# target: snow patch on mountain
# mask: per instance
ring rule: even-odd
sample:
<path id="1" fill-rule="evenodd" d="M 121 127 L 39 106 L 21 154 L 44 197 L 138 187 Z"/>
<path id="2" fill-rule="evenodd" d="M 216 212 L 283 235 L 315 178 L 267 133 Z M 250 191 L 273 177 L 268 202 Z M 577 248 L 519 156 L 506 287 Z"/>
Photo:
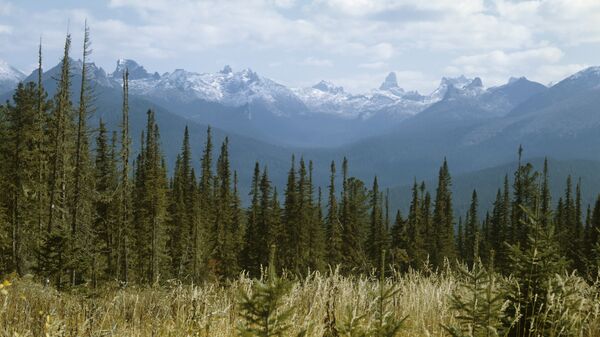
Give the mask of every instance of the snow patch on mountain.
<path id="1" fill-rule="evenodd" d="M 0 93 L 5 92 L 11 90 L 20 82 L 25 79 L 26 75 L 20 71 L 15 68 L 11 66 L 6 62 L 0 59 Z"/>

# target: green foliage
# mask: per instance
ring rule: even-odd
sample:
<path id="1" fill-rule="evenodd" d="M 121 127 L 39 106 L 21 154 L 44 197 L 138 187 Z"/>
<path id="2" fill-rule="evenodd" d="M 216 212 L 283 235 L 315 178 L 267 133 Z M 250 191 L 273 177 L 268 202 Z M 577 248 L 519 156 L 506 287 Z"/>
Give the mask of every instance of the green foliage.
<path id="1" fill-rule="evenodd" d="M 511 331 L 511 336 L 529 336 L 534 333 L 538 335 L 545 335 L 550 328 L 549 322 L 540 318 L 545 309 L 549 307 L 549 302 L 553 295 L 551 283 L 555 275 L 561 272 L 566 264 L 560 253 L 553 229 L 553 224 L 548 220 L 549 226 L 543 227 L 540 220 L 541 216 L 550 216 L 540 214 L 521 206 L 522 213 L 525 218 L 522 222 L 525 231 L 531 234 L 527 235 L 527 243 L 524 247 L 519 244 L 509 245 L 510 253 L 511 267 L 513 271 L 514 281 L 510 286 L 507 297 L 515 306 L 508 311 L 508 317 L 516 322 Z"/>
<path id="2" fill-rule="evenodd" d="M 408 316 L 401 318 L 396 317 L 396 313 L 390 309 L 391 304 L 399 292 L 399 288 L 389 284 L 386 279 L 385 274 L 386 259 L 385 258 L 385 250 L 381 250 L 381 254 L 380 277 L 379 276 L 378 294 L 375 298 L 376 307 L 374 317 L 374 324 L 369 332 L 369 336 L 378 337 L 396 337 L 400 332 Z"/>
<path id="3" fill-rule="evenodd" d="M 285 279 L 277 277 L 274 266 L 275 264 L 275 246 L 272 246 L 269 267 L 269 274 L 266 280 L 257 280 L 253 282 L 253 286 L 250 291 L 241 293 L 240 307 L 242 316 L 244 323 L 239 326 L 239 335 L 245 337 L 283 337 L 290 328 L 289 319 L 293 313 L 292 308 L 282 309 L 282 299 L 289 291 L 291 287 L 291 283 Z M 305 335 L 305 330 L 296 335 L 300 337 Z"/>
<path id="4" fill-rule="evenodd" d="M 457 270 L 460 282 L 450 298 L 451 307 L 459 324 L 455 326 L 442 326 L 454 337 L 491 337 L 504 336 L 505 329 L 503 323 L 504 314 L 503 307 L 505 300 L 505 294 L 503 290 L 503 284 L 499 282 L 497 277 L 493 271 L 488 271 L 483 265 L 480 259 L 476 257 L 476 261 L 470 269 L 466 266 L 459 266 Z"/>

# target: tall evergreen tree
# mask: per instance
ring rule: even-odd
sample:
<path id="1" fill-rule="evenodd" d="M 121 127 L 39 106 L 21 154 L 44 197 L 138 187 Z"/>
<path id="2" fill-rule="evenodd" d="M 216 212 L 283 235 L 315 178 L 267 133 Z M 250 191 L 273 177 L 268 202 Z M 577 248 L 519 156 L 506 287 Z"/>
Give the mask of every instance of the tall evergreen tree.
<path id="1" fill-rule="evenodd" d="M 307 267 L 311 270 L 315 270 L 319 271 L 324 269 L 325 264 L 325 233 L 319 208 L 321 207 L 320 202 L 321 195 L 318 196 L 318 204 L 315 204 L 314 197 L 315 192 L 313 182 L 313 162 L 309 161 L 308 177 L 306 191 L 306 214 L 308 220 L 306 228 L 307 234 L 307 244 L 308 248 Z"/>
<path id="2" fill-rule="evenodd" d="M 67 251 L 70 228 L 67 217 L 69 213 L 69 199 L 68 191 L 72 191 L 71 186 L 71 177 L 67 175 L 71 171 L 72 147 L 71 139 L 74 133 L 73 116 L 73 110 L 70 93 L 71 87 L 71 64 L 69 54 L 71 43 L 71 36 L 67 35 L 64 48 L 54 105 L 50 117 L 48 129 L 49 137 L 52 141 L 48 149 L 50 167 L 48 181 L 48 216 L 46 233 L 43 240 L 41 258 L 41 270 L 44 275 L 53 279 L 58 288 L 62 288 L 65 271 L 67 267 L 68 258 Z"/>
<path id="3" fill-rule="evenodd" d="M 212 159 L 212 141 L 211 128 L 208 126 L 206 139 L 201 161 L 201 172 L 198 191 L 198 219 L 194 222 L 193 237 L 193 243 L 191 251 L 192 266 L 191 270 L 192 280 L 199 281 L 203 270 L 206 265 L 207 258 L 213 249 L 213 244 L 207 240 L 210 232 L 210 227 L 212 226 L 214 214 L 213 182 Z"/>
<path id="4" fill-rule="evenodd" d="M 477 194 L 475 190 L 473 190 L 471 202 L 468 214 L 468 219 L 466 223 L 464 237 L 464 253 L 465 261 L 469 267 L 472 267 L 477 257 L 475 253 L 478 249 L 479 226 L 478 205 L 478 201 Z"/>
<path id="5" fill-rule="evenodd" d="M 91 50 L 90 32 L 86 21 L 84 32 L 81 81 L 79 100 L 79 106 L 77 110 L 77 124 L 75 144 L 73 181 L 73 193 L 71 209 L 71 232 L 69 257 L 71 284 L 75 284 L 82 281 L 85 266 L 89 264 L 89 253 L 86 248 L 91 231 L 90 226 L 92 215 L 91 205 L 92 185 L 91 164 L 89 156 L 88 133 L 87 120 L 91 112 L 92 93 L 89 79 L 88 60 Z"/>
<path id="6" fill-rule="evenodd" d="M 446 258 L 451 260 L 455 258 L 453 212 L 452 205 L 451 180 L 447 162 L 445 159 L 439 171 L 438 186 L 436 192 L 433 220 L 435 237 L 433 239 L 435 243 L 433 252 L 432 250 L 431 261 L 434 266 L 441 266 Z"/>
<path id="7" fill-rule="evenodd" d="M 94 219 L 90 234 L 91 238 L 91 266 L 91 278 L 94 286 L 98 285 L 98 280 L 105 275 L 112 276 L 114 264 L 114 236 L 115 232 L 114 228 L 118 219 L 115 216 L 116 212 L 115 194 L 117 186 L 117 176 L 114 153 L 115 149 L 108 141 L 107 130 L 104 123 L 101 119 L 96 140 L 94 175 L 95 186 L 94 211 Z"/>
<path id="8" fill-rule="evenodd" d="M 251 203 L 247 211 L 247 225 L 245 237 L 245 249 L 242 262 L 244 269 L 248 271 L 253 276 L 258 276 L 260 270 L 260 266 L 266 263 L 268 248 L 263 241 L 263 236 L 267 234 L 263 231 L 259 224 L 260 202 L 259 186 L 261 178 L 260 167 L 258 161 L 255 164 L 250 193 Z"/>
<path id="9" fill-rule="evenodd" d="M 332 161 L 330 168 L 330 178 L 328 204 L 326 225 L 327 223 L 327 262 L 332 266 L 339 265 L 342 261 L 343 254 L 342 247 L 342 226 L 339 217 L 340 213 L 338 209 L 335 188 L 335 178 L 336 170 L 334 161 Z"/>
<path id="10" fill-rule="evenodd" d="M 415 179 L 412 189 L 412 197 L 409 210 L 406 229 L 407 233 L 407 252 L 410 264 L 413 268 L 421 268 L 427 257 L 427 252 L 425 248 L 425 239 L 422 235 L 424 232 L 422 227 L 423 221 L 423 217 L 422 213 L 423 209 L 422 205 L 422 201 L 419 195 L 419 187 Z"/>
<path id="11" fill-rule="evenodd" d="M 217 266 L 217 272 L 220 276 L 231 277 L 238 272 L 237 257 L 234 246 L 236 234 L 234 229 L 233 218 L 233 199 L 231 175 L 228 150 L 228 138 L 226 137 L 221 147 L 220 154 L 217 161 L 217 174 L 215 180 L 216 185 L 215 196 L 215 207 L 214 226 L 212 230 L 211 238 L 215 245 L 213 252 L 213 261 Z"/>
<path id="12" fill-rule="evenodd" d="M 33 257 L 31 253 L 34 246 L 25 238 L 35 235 L 39 217 L 36 193 L 38 189 L 35 184 L 38 173 L 40 150 L 37 144 L 42 135 L 39 129 L 37 102 L 38 90 L 33 82 L 26 84 L 20 83 L 13 96 L 14 106 L 8 106 L 4 117 L 6 130 L 2 135 L 2 156 L 4 160 L 4 173 L 3 178 L 4 188 L 8 195 L 3 206 L 7 213 L 7 218 L 10 224 L 11 260 L 9 268 L 21 275 L 28 271 Z"/>
<path id="13" fill-rule="evenodd" d="M 377 177 L 374 177 L 373 186 L 371 192 L 371 197 L 370 206 L 371 210 L 370 219 L 370 230 L 367 245 L 369 257 L 372 266 L 380 266 L 381 264 L 380 257 L 381 259 L 381 252 L 387 249 L 386 244 L 386 234 L 381 204 L 381 197 L 378 184 Z"/>
<path id="14" fill-rule="evenodd" d="M 128 89 L 128 71 L 126 68 L 123 74 L 123 91 L 122 114 L 120 147 L 120 164 L 121 168 L 118 194 L 119 216 L 119 222 L 116 236 L 117 248 L 116 269 L 114 275 L 115 278 L 126 283 L 129 281 L 130 243 L 129 237 L 132 233 L 131 218 L 132 220 L 132 206 L 131 195 L 132 189 L 129 166 L 131 140 L 129 134 L 129 112 Z"/>
<path id="15" fill-rule="evenodd" d="M 153 110 L 149 109 L 148 114 L 144 152 L 138 161 L 138 190 L 135 199 L 139 200 L 136 238 L 137 242 L 137 257 L 136 261 L 138 272 L 138 278 L 142 282 L 156 283 L 163 272 L 167 270 L 168 258 L 166 248 L 167 241 L 166 234 L 167 201 L 166 196 L 167 189 L 166 170 L 160 149 L 160 137 Z"/>

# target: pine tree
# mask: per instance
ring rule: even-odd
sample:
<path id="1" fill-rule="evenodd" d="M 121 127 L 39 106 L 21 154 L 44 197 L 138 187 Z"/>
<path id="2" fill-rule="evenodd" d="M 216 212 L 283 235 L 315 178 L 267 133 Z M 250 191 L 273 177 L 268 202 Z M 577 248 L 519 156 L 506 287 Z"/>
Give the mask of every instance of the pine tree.
<path id="1" fill-rule="evenodd" d="M 540 210 L 542 214 L 548 214 L 551 210 L 551 195 L 549 185 L 549 178 L 548 161 L 546 157 L 544 160 L 542 178 L 542 185 L 540 195 Z M 547 226 L 546 220 L 546 216 L 542 220 L 542 225 Z"/>
<path id="2" fill-rule="evenodd" d="M 459 266 L 458 271 L 461 281 L 459 285 L 450 298 L 451 307 L 459 324 L 455 326 L 442 325 L 453 337 L 491 337 L 503 335 L 504 330 L 503 321 L 504 317 L 503 308 L 505 294 L 501 289 L 501 285 L 493 270 L 487 270 L 479 258 L 476 258 L 473 267 L 469 269 Z"/>
<path id="3" fill-rule="evenodd" d="M 511 212 L 511 216 L 510 225 L 511 223 L 509 242 L 518 242 L 523 246 L 528 244 L 527 236 L 530 234 L 527 231 L 528 227 L 522 224 L 527 222 L 527 214 L 523 211 L 523 207 L 530 209 L 536 209 L 539 205 L 539 197 L 540 199 L 538 180 L 539 174 L 533 170 L 533 166 L 529 163 L 523 165 L 521 160 L 523 149 L 519 146 L 519 156 L 518 167 L 514 175 L 515 177 L 513 189 L 514 196 L 512 201 Z"/>
<path id="4" fill-rule="evenodd" d="M 198 191 L 198 217 L 194 224 L 193 243 L 191 251 L 192 261 L 192 266 L 191 270 L 192 280 L 199 281 L 201 277 L 201 274 L 206 264 L 208 256 L 213 249 L 211 242 L 204 242 L 210 231 L 213 221 L 214 213 L 213 215 L 214 206 L 213 189 L 212 180 L 213 182 L 212 161 L 212 143 L 211 128 L 208 126 L 204 150 L 201 160 L 201 173 Z"/>
<path id="5" fill-rule="evenodd" d="M 408 254 L 407 249 L 409 245 L 409 241 L 407 233 L 406 222 L 403 218 L 400 210 L 397 210 L 394 223 L 391 229 L 391 240 L 390 244 L 391 252 L 392 264 L 400 269 L 400 270 L 405 271 L 407 267 L 410 260 Z"/>
<path id="6" fill-rule="evenodd" d="M 94 220 L 90 235 L 91 237 L 91 277 L 94 287 L 98 285 L 98 280 L 105 274 L 109 276 L 113 276 L 114 242 L 114 227 L 118 219 L 115 218 L 115 197 L 117 185 L 117 178 L 116 167 L 114 164 L 114 147 L 109 144 L 106 127 L 103 121 L 100 120 L 96 141 L 94 173 L 95 188 L 94 209 Z"/>
<path id="7" fill-rule="evenodd" d="M 231 277 L 238 272 L 237 256 L 234 249 L 235 235 L 233 220 L 232 200 L 233 194 L 231 188 L 232 185 L 228 151 L 228 138 L 226 137 L 221 147 L 220 154 L 217 161 L 217 174 L 215 178 L 215 209 L 214 224 L 212 229 L 211 238 L 215 244 L 212 256 L 213 261 L 216 265 L 216 271 L 220 276 Z"/>
<path id="8" fill-rule="evenodd" d="M 272 208 L 273 204 L 271 199 L 272 195 L 272 191 L 271 182 L 268 176 L 267 168 L 265 166 L 259 184 L 259 194 L 260 192 L 258 215 L 257 222 L 258 224 L 255 237 L 256 241 L 252 242 L 254 253 L 258 256 L 255 268 L 266 267 L 268 263 L 270 243 L 277 243 L 275 242 L 270 242 L 269 233 L 273 233 L 273 228 L 270 227 L 273 220 Z"/>
<path id="9" fill-rule="evenodd" d="M 573 259 L 573 263 L 572 267 L 580 272 L 585 270 L 584 241 L 584 225 L 582 221 L 581 179 L 579 179 L 575 190 L 575 206 L 573 223 L 571 227 L 573 240 L 571 242 L 571 248 Z"/>
<path id="10" fill-rule="evenodd" d="M 41 273 L 42 265 L 41 256 L 43 240 L 45 233 L 45 229 L 44 222 L 47 217 L 48 192 L 47 188 L 48 174 L 48 166 L 47 149 L 49 145 L 49 139 L 46 131 L 48 123 L 48 113 L 50 105 L 47 99 L 47 94 L 43 86 L 42 47 L 41 37 L 38 52 L 37 86 L 36 115 L 35 142 L 34 146 L 36 151 L 37 173 L 35 176 L 36 216 L 36 230 L 34 234 L 35 242 L 34 250 L 36 257 L 34 269 Z"/>
<path id="11" fill-rule="evenodd" d="M 160 150 L 160 137 L 153 110 L 147 112 L 148 118 L 146 131 L 145 146 L 143 150 L 143 156 L 138 156 L 138 171 L 137 175 L 138 185 L 135 197 L 138 202 L 137 209 L 136 230 L 137 250 L 136 263 L 138 267 L 138 277 L 141 282 L 148 282 L 152 284 L 158 282 L 160 276 L 165 269 L 168 262 L 166 248 L 166 229 L 167 203 L 166 194 L 167 190 L 166 169 Z"/>
<path id="12" fill-rule="evenodd" d="M 413 268 L 421 268 L 426 259 L 428 253 L 425 249 L 425 239 L 422 235 L 424 232 L 422 227 L 423 221 L 422 210 L 423 212 L 422 201 L 419 195 L 419 188 L 415 179 L 412 189 L 412 195 L 407 222 L 407 238 L 408 242 L 407 247 L 407 252 L 410 264 Z"/>
<path id="13" fill-rule="evenodd" d="M 65 42 L 64 50 L 55 101 L 50 117 L 49 126 L 49 137 L 52 141 L 48 148 L 50 168 L 49 172 L 48 199 L 48 216 L 46 233 L 43 240 L 41 258 L 41 271 L 48 278 L 52 277 L 58 288 L 62 287 L 64 272 L 67 266 L 68 258 L 67 253 L 68 241 L 70 230 L 67 218 L 69 213 L 68 202 L 71 181 L 68 175 L 70 168 L 72 147 L 69 141 L 72 137 L 74 132 L 73 117 L 73 109 L 70 96 L 71 83 L 70 62 L 69 54 L 71 43 L 71 36 L 67 35 Z"/>
<path id="14" fill-rule="evenodd" d="M 273 193 L 271 199 L 271 212 L 272 212 L 269 236 L 269 247 L 286 242 L 287 239 L 285 229 L 283 228 L 282 215 L 282 211 L 277 190 L 274 186 Z M 275 267 L 278 271 L 282 269 L 282 265 L 281 254 L 275 256 L 275 260 L 276 264 Z"/>
<path id="15" fill-rule="evenodd" d="M 292 314 L 292 309 L 282 309 L 282 299 L 289 291 L 291 287 L 291 283 L 283 278 L 279 278 L 276 273 L 275 262 L 275 246 L 272 246 L 269 262 L 268 277 L 266 281 L 255 281 L 253 285 L 253 292 L 241 292 L 241 315 L 244 321 L 238 328 L 241 337 L 281 337 L 286 336 L 286 332 L 290 329 L 291 325 L 287 322 Z M 296 337 L 301 337 L 305 335 L 305 331 L 301 331 Z"/>
<path id="16" fill-rule="evenodd" d="M 335 266 L 341 263 L 343 254 L 342 247 L 342 226 L 339 217 L 339 213 L 335 189 L 335 175 L 336 171 L 335 166 L 335 162 L 332 161 L 330 166 L 331 172 L 330 176 L 329 193 L 327 217 L 326 225 L 327 223 L 327 261 L 330 266 Z"/>
<path id="17" fill-rule="evenodd" d="M 317 206 L 314 201 L 313 170 L 313 162 L 309 161 L 308 177 L 306 191 L 306 211 L 307 221 L 306 225 L 308 253 L 307 262 L 307 266 L 310 270 L 323 271 L 325 264 L 325 237 L 320 207 L 321 195 L 318 196 L 319 203 Z"/>
<path id="18" fill-rule="evenodd" d="M 191 240 L 194 213 L 194 191 L 196 182 L 192 179 L 191 156 L 191 150 L 189 142 L 189 131 L 186 125 L 184 133 L 183 143 L 181 151 L 177 159 L 175 167 L 173 180 L 170 192 L 170 203 L 169 212 L 170 216 L 169 237 L 169 253 L 171 261 L 171 274 L 179 278 L 183 277 L 185 271 L 185 267 L 189 265 L 189 247 L 191 247 Z"/>
<path id="19" fill-rule="evenodd" d="M 464 243 L 464 253 L 465 261 L 469 267 L 472 267 L 475 261 L 475 252 L 477 249 L 478 243 L 476 238 L 479 237 L 479 228 L 478 205 L 477 193 L 473 189 L 471 204 L 469 209 L 468 218 L 465 228 Z"/>
<path id="20" fill-rule="evenodd" d="M 3 181 L 7 195 L 6 201 L 3 206 L 6 211 L 7 219 L 10 224 L 10 232 L 11 258 L 9 269 L 14 270 L 21 276 L 28 270 L 33 258 L 31 243 L 24 238 L 35 234 L 37 229 L 33 226 L 38 222 L 38 208 L 36 194 L 37 187 L 33 178 L 37 176 L 39 165 L 39 149 L 37 145 L 40 138 L 37 103 L 38 90 L 33 82 L 26 84 L 20 83 L 15 91 L 13 98 L 15 106 L 7 105 L 5 119 L 5 131 L 0 140 L 3 144 L 2 154 L 5 159 Z"/>
<path id="21" fill-rule="evenodd" d="M 293 155 L 292 158 L 291 167 L 288 173 L 287 186 L 286 184 L 284 207 L 283 222 L 286 233 L 286 241 L 285 248 L 282 252 L 283 264 L 297 271 L 296 269 L 298 264 L 298 256 L 300 248 L 301 232 L 300 234 L 301 227 L 299 215 L 300 205 L 298 190 L 298 184 L 296 180 L 295 159 Z"/>
<path id="22" fill-rule="evenodd" d="M 340 219 L 342 230 L 342 236 L 343 266 L 345 271 L 356 270 L 366 270 L 366 260 L 361 229 L 367 216 L 367 196 L 366 189 L 363 182 L 355 178 L 348 178 L 348 160 L 344 157 L 342 167 L 342 198 L 340 208 Z"/>
<path id="23" fill-rule="evenodd" d="M 512 271 L 515 281 L 509 290 L 507 299 L 516 305 L 509 308 L 508 313 L 509 318 L 517 322 L 511 329 L 511 336 L 530 336 L 534 331 L 536 335 L 545 335 L 546 321 L 536 318 L 548 305 L 548 300 L 552 295 L 550 284 L 552 278 L 564 268 L 565 262 L 561 256 L 554 232 L 554 224 L 548 219 L 548 226 L 544 229 L 539 218 L 550 215 L 539 214 L 539 210 L 533 211 L 521 206 L 524 216 L 523 226 L 528 234 L 526 247 L 518 243 L 509 246 L 510 258 Z"/>
<path id="24" fill-rule="evenodd" d="M 463 224 L 463 220 L 462 216 L 460 216 L 458 222 L 457 228 L 456 243 L 456 249 L 458 257 L 462 260 L 466 260 L 465 237 L 465 230 Z M 468 212 L 467 215 L 466 219 L 468 220 Z"/>
<path id="25" fill-rule="evenodd" d="M 86 21 L 84 32 L 84 36 L 81 81 L 79 101 L 79 106 L 77 112 L 77 124 L 75 144 L 73 181 L 73 195 L 71 209 L 71 231 L 69 256 L 71 285 L 81 282 L 85 268 L 90 262 L 86 247 L 91 229 L 89 228 L 92 216 L 90 195 L 92 190 L 91 167 L 89 153 L 87 119 L 91 113 L 91 106 L 92 94 L 89 81 L 88 66 L 88 58 L 91 53 L 89 28 Z"/>
<path id="26" fill-rule="evenodd" d="M 231 205 L 232 217 L 231 232 L 233 237 L 231 244 L 231 253 L 234 257 L 236 261 L 236 270 L 239 272 L 243 268 L 240 256 L 244 249 L 245 226 L 239 190 L 239 180 L 237 171 L 234 171 L 233 178 L 233 187 Z"/>
<path id="27" fill-rule="evenodd" d="M 589 228 L 586 234 L 587 242 L 586 246 L 588 270 L 590 270 L 594 279 L 597 272 L 600 267 L 600 250 L 596 249 L 600 246 L 600 195 L 598 195 L 591 215 Z"/>
<path id="28" fill-rule="evenodd" d="M 123 74 L 123 99 L 122 114 L 120 147 L 120 162 L 121 168 L 118 195 L 118 206 L 119 222 L 116 236 L 117 248 L 116 268 L 115 275 L 116 279 L 127 283 L 129 279 L 130 258 L 129 254 L 130 250 L 130 243 L 129 238 L 132 233 L 132 227 L 131 223 L 132 215 L 132 204 L 131 197 L 132 187 L 130 177 L 129 163 L 130 157 L 130 148 L 131 140 L 129 136 L 129 115 L 128 92 L 128 70 L 126 69 Z"/>
<path id="29" fill-rule="evenodd" d="M 261 178 L 260 167 L 258 161 L 255 164 L 251 190 L 250 192 L 251 200 L 251 204 L 247 211 L 247 227 L 245 237 L 245 248 L 242 261 L 244 269 L 249 272 L 251 276 L 259 276 L 260 270 L 260 266 L 264 265 L 266 257 L 265 254 L 267 247 L 264 243 L 263 236 L 267 234 L 261 229 L 259 222 L 260 203 L 259 185 Z"/>
<path id="30" fill-rule="evenodd" d="M 381 265 L 381 251 L 387 249 L 387 242 L 386 238 L 387 234 L 385 228 L 381 205 L 381 197 L 378 184 L 377 177 L 375 177 L 373 183 L 373 187 L 371 191 L 371 199 L 370 206 L 371 210 L 370 221 L 370 231 L 367 246 L 370 260 L 373 266 L 377 266 Z"/>
<path id="31" fill-rule="evenodd" d="M 454 235 L 452 200 L 452 195 L 450 190 L 451 184 L 451 180 L 448 168 L 447 162 L 444 158 L 443 164 L 439 171 L 438 186 L 436 192 L 433 220 L 435 237 L 433 239 L 435 243 L 434 248 L 436 249 L 432 250 L 431 260 L 434 266 L 440 267 L 446 258 L 451 260 L 455 258 Z"/>

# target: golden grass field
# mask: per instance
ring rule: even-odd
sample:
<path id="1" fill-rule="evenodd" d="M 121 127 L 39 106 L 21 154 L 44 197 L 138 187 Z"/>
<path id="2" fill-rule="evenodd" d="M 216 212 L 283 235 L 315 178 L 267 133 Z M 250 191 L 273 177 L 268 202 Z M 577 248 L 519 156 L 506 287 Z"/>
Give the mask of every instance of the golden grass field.
<path id="1" fill-rule="evenodd" d="M 93 290 L 83 286 L 63 292 L 42 285 L 27 277 L 4 282 L 0 295 L 0 336 L 29 336 L 211 336 L 238 336 L 238 326 L 245 324 L 239 313 L 240 293 L 252 291 L 254 281 L 241 274 L 238 279 L 225 284 L 209 283 L 197 286 L 176 284 L 142 288 L 133 286 L 122 289 L 106 287 Z M 328 324 L 340 326 L 354 319 L 360 324 L 367 326 L 373 322 L 379 283 L 376 277 L 345 277 L 335 273 L 324 275 L 313 273 L 306 278 L 294 281 L 290 291 L 283 297 L 281 309 L 292 309 L 289 336 L 296 336 L 299 331 L 307 330 L 306 336 L 323 336 Z M 386 285 L 397 289 L 386 310 L 397 319 L 408 316 L 399 336 L 448 336 L 442 325 L 452 326 L 458 324 L 450 302 L 450 295 L 459 290 L 460 276 L 448 270 L 427 275 L 415 272 L 394 275 L 386 280 Z M 557 310 L 571 328 L 555 335 L 595 337 L 600 336 L 600 308 L 598 284 L 588 284 L 573 275 L 561 278 L 570 291 L 569 297 L 552 299 L 557 307 L 569 304 L 568 310 Z M 499 278 L 498 287 L 504 287 L 511 279 Z"/>

